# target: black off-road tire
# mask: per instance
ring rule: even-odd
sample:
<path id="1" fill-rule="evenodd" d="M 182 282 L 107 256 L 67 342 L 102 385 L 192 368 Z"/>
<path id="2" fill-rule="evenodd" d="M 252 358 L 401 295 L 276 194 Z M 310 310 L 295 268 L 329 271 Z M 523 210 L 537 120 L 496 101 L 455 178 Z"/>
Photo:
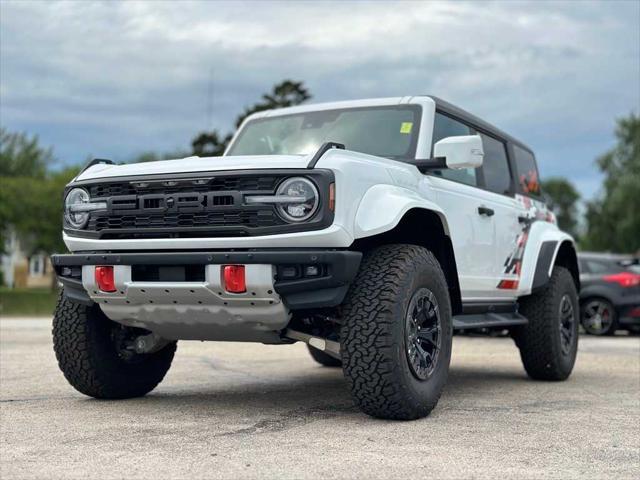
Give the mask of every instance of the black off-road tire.
<path id="1" fill-rule="evenodd" d="M 122 399 L 143 396 L 155 388 L 163 378 L 170 367 L 176 348 L 176 342 L 172 342 L 156 353 L 146 354 L 135 354 L 133 358 L 125 359 L 118 353 L 114 336 L 123 327 L 107 318 L 97 305 L 87 306 L 69 301 L 61 292 L 55 312 L 53 323 L 53 341 L 54 349 L 59 366 L 69 383 L 77 390 L 86 395 L 101 399 Z"/>
<path id="2" fill-rule="evenodd" d="M 333 357 L 320 350 L 317 349 L 309 345 L 307 345 L 310 354 L 313 359 L 318 363 L 326 367 L 341 367 L 342 363 L 340 360 Z"/>
<path id="3" fill-rule="evenodd" d="M 398 244 L 380 247 L 365 254 L 359 272 L 348 293 L 342 308 L 343 324 L 341 332 L 341 353 L 344 374 L 355 402 L 363 412 L 372 416 L 386 419 L 411 420 L 427 416 L 437 404 L 447 379 L 451 354 L 452 330 L 451 307 L 447 284 L 442 270 L 434 255 L 426 249 L 415 245 Z M 429 289 L 437 299 L 441 326 L 441 347 L 435 368 L 428 378 L 421 380 L 412 372 L 407 355 L 406 320 L 409 305 L 414 294 L 424 288 Z"/>
<path id="4" fill-rule="evenodd" d="M 513 330 L 513 336 L 519 349 L 524 368 L 530 377 L 537 380 L 560 381 L 567 379 L 571 373 L 575 363 L 578 348 L 579 306 L 577 290 L 571 274 L 566 268 L 555 266 L 548 284 L 536 293 L 520 299 L 519 304 L 519 312 L 528 319 L 528 324 Z M 573 312 L 573 322 L 570 329 L 572 335 L 571 341 L 567 343 L 567 350 L 563 351 L 561 336 L 561 304 L 565 296 L 570 301 Z"/>

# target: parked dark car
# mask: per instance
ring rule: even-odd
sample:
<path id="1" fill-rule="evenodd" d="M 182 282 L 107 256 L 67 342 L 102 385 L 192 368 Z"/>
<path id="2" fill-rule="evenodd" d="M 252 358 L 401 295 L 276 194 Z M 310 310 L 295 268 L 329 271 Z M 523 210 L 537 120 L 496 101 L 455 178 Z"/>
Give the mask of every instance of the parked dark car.
<path id="1" fill-rule="evenodd" d="M 640 333 L 640 263 L 638 258 L 620 255 L 591 253 L 582 253 L 578 255 L 580 269 L 581 289 L 580 295 L 581 311 L 581 322 L 587 334 L 600 335 L 612 335 L 619 329 L 628 330 L 633 333 Z"/>

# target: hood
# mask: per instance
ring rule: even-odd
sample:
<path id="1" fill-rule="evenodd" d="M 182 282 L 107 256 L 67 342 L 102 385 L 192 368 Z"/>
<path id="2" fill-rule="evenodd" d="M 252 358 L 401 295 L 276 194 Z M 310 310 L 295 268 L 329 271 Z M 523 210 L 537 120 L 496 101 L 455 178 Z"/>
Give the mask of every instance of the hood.
<path id="1" fill-rule="evenodd" d="M 118 165 L 102 164 L 94 165 L 76 177 L 76 181 L 104 178 L 144 175 L 198 172 L 213 172 L 235 170 L 270 169 L 293 169 L 306 168 L 313 155 L 277 155 L 243 156 L 201 157 L 189 157 L 181 159 Z"/>

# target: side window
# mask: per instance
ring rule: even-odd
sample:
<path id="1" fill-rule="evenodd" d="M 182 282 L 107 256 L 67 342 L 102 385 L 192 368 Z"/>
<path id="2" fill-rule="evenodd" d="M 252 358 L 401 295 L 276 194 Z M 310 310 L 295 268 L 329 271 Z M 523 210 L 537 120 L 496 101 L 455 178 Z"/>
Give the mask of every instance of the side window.
<path id="1" fill-rule="evenodd" d="M 484 134 L 480 134 L 483 143 L 484 155 L 482 169 L 484 176 L 485 184 L 485 188 L 491 191 L 501 194 L 509 193 L 511 182 L 505 144 L 501 141 Z"/>
<path id="2" fill-rule="evenodd" d="M 466 125 L 458 121 L 436 111 L 435 118 L 432 145 L 444 138 L 454 136 L 464 136 L 472 134 L 470 128 Z M 469 185 L 477 186 L 476 169 L 470 169 L 457 170 L 447 169 L 434 171 L 433 174 L 450 180 Z"/>
<path id="3" fill-rule="evenodd" d="M 535 159 L 532 153 L 514 144 L 515 160 L 517 172 L 517 177 L 520 187 L 525 194 L 529 194 L 537 196 L 541 194 L 538 171 Z"/>

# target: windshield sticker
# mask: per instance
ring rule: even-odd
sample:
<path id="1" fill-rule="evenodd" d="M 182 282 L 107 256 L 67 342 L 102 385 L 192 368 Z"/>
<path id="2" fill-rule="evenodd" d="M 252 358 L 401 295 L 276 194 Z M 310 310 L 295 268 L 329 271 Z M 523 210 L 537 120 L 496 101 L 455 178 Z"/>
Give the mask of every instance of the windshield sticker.
<path id="1" fill-rule="evenodd" d="M 402 122 L 400 129 L 400 133 L 405 134 L 410 134 L 412 130 L 413 124 L 413 122 Z"/>

